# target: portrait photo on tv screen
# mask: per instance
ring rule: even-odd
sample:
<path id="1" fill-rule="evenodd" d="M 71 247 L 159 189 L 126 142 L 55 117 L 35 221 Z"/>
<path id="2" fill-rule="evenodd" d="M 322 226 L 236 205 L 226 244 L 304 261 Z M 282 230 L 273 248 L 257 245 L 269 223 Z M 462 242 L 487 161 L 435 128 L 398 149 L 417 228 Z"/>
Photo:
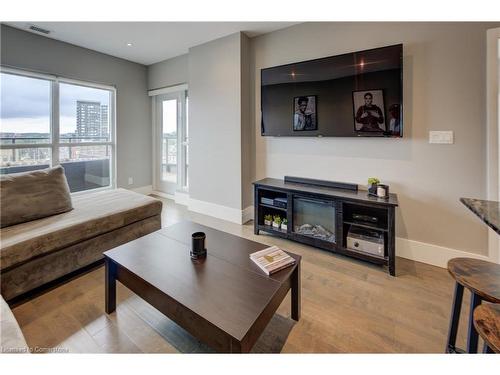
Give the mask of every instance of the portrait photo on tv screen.
<path id="1" fill-rule="evenodd" d="M 353 91 L 354 124 L 356 132 L 384 132 L 387 130 L 386 125 L 384 99 L 383 90 L 371 90 Z"/>
<path id="2" fill-rule="evenodd" d="M 313 95 L 311 96 L 302 96 L 294 97 L 294 101 L 293 106 L 294 110 L 293 119 L 293 131 L 304 131 L 317 130 L 318 128 L 316 115 L 317 111 L 316 107 L 317 97 Z"/>

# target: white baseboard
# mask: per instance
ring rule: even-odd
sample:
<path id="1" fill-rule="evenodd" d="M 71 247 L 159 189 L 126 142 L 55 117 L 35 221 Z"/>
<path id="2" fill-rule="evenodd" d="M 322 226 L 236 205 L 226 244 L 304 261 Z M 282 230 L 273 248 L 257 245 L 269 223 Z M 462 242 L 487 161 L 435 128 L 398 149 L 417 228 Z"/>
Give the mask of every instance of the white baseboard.
<path id="1" fill-rule="evenodd" d="M 168 199 L 175 200 L 175 199 L 174 195 L 165 193 L 160 191 L 154 190 L 153 189 L 152 194 L 153 194 L 160 197 Z"/>
<path id="2" fill-rule="evenodd" d="M 139 187 L 137 188 L 132 188 L 128 190 L 130 190 L 141 194 L 148 195 L 152 193 L 153 191 L 152 185 L 148 185 L 146 186 Z"/>
<path id="3" fill-rule="evenodd" d="M 185 192 L 177 192 L 173 195 L 157 191 L 152 191 L 153 194 L 164 198 L 173 200 L 177 203 L 188 207 L 188 210 L 232 222 L 239 224 L 243 224 L 253 219 L 253 206 L 249 206 L 243 210 L 240 210 L 233 208 L 213 203 L 190 198 L 189 194 Z"/>
<path id="4" fill-rule="evenodd" d="M 188 193 L 186 192 L 176 192 L 174 198 L 175 202 L 178 204 L 184 205 L 185 206 L 189 206 L 189 204 L 190 198 Z"/>
<path id="5" fill-rule="evenodd" d="M 254 206 L 249 206 L 243 210 L 241 210 L 204 201 L 188 198 L 188 202 L 187 206 L 190 211 L 196 212 L 221 219 L 239 224 L 244 224 L 249 221 L 253 220 L 254 214 Z"/>
<path id="6" fill-rule="evenodd" d="M 151 193 L 160 197 L 173 200 L 176 203 L 181 205 L 188 206 L 189 200 L 189 194 L 185 192 L 175 192 L 175 194 L 170 194 L 155 190 Z"/>
<path id="7" fill-rule="evenodd" d="M 252 206 L 247 206 L 242 212 L 242 224 L 254 219 L 254 207 Z"/>
<path id="8" fill-rule="evenodd" d="M 407 239 L 396 237 L 396 255 L 400 257 L 428 264 L 444 268 L 446 268 L 449 260 L 456 257 L 466 257 L 479 259 L 487 261 L 490 261 L 489 257 L 477 254 L 454 249 L 432 244 Z"/>
<path id="9" fill-rule="evenodd" d="M 189 198 L 188 207 L 189 210 L 195 212 L 207 215 L 221 219 L 239 224 L 243 224 L 243 211 L 238 209 L 212 203 L 191 198 Z"/>

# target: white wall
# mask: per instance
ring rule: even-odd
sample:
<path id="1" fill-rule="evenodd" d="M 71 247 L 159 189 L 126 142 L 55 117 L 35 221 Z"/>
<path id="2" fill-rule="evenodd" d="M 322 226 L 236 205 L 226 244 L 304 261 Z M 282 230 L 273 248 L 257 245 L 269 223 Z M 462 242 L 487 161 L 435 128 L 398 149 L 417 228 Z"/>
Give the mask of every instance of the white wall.
<path id="1" fill-rule="evenodd" d="M 147 94 L 147 70 L 145 66 L 31 33 L 2 25 L 1 30 L 1 63 L 6 66 L 37 71 L 79 80 L 106 84 L 116 86 L 117 134 L 117 187 L 133 188 L 151 185 L 152 176 L 151 161 L 151 116 L 150 105 Z M 134 185 L 128 185 L 128 177 L 133 177 Z"/>
<path id="2" fill-rule="evenodd" d="M 476 23 L 366 23 L 307 23 L 294 26 L 252 39 L 252 51 L 254 90 L 253 96 L 256 167 L 255 178 L 292 175 L 365 184 L 368 177 L 377 176 L 390 185 L 392 192 L 398 193 L 400 206 L 397 210 L 397 237 L 479 254 L 487 254 L 487 238 L 485 226 L 458 201 L 460 197 L 485 197 L 486 188 L 485 153 L 486 140 L 485 113 L 485 54 L 486 30 L 496 24 Z M 262 137 L 260 131 L 260 69 L 277 65 L 388 45 L 404 43 L 404 139 L 314 138 L 284 138 Z M 428 143 L 428 130 L 454 130 L 455 145 L 432 145 Z"/>
<path id="3" fill-rule="evenodd" d="M 188 79 L 189 91 L 189 135 L 190 139 L 189 182 L 189 193 L 191 199 L 242 211 L 242 154 L 241 137 L 242 105 L 241 53 L 242 37 L 241 32 L 189 49 Z"/>

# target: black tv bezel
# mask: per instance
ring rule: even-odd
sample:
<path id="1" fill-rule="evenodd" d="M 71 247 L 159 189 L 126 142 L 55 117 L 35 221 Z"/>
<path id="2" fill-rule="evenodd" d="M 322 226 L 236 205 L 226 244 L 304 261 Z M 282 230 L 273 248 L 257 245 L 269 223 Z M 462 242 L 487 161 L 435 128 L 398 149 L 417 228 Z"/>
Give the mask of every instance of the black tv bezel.
<path id="1" fill-rule="evenodd" d="M 264 68 L 261 69 L 260 74 L 260 86 L 261 90 L 260 101 L 261 127 L 261 136 L 274 137 L 295 137 L 338 138 L 381 138 L 385 139 L 390 138 L 403 138 L 404 132 L 403 107 L 404 96 L 403 91 L 403 53 L 404 47 L 403 43 L 396 44 L 362 50 L 355 51 L 313 59 L 300 61 Z M 262 110 L 262 76 L 263 72 L 272 69 L 290 66 L 298 64 L 314 62 L 349 55 L 377 50 L 381 50 L 387 48 L 392 48 L 397 46 L 401 47 L 400 48 L 400 117 L 401 121 L 400 128 L 401 126 L 400 135 L 383 135 L 357 134 L 349 136 L 340 136 L 316 134 L 316 135 L 305 134 L 277 135 L 266 134 L 264 130 L 264 126 Z"/>

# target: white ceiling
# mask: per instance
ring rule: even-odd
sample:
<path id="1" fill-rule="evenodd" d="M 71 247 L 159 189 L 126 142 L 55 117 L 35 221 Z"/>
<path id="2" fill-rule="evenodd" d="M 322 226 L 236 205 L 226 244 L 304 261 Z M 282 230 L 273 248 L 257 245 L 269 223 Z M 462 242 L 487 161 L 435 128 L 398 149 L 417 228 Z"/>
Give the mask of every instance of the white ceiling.
<path id="1" fill-rule="evenodd" d="M 49 35 L 34 33 L 111 55 L 142 64 L 149 65 L 170 58 L 187 53 L 189 48 L 242 30 L 251 37 L 263 34 L 290 26 L 296 23 L 288 22 L 5 22 L 5 24 L 28 31 L 29 25 L 35 25 L 51 31 Z M 129 42 L 133 46 L 126 46 Z"/>

